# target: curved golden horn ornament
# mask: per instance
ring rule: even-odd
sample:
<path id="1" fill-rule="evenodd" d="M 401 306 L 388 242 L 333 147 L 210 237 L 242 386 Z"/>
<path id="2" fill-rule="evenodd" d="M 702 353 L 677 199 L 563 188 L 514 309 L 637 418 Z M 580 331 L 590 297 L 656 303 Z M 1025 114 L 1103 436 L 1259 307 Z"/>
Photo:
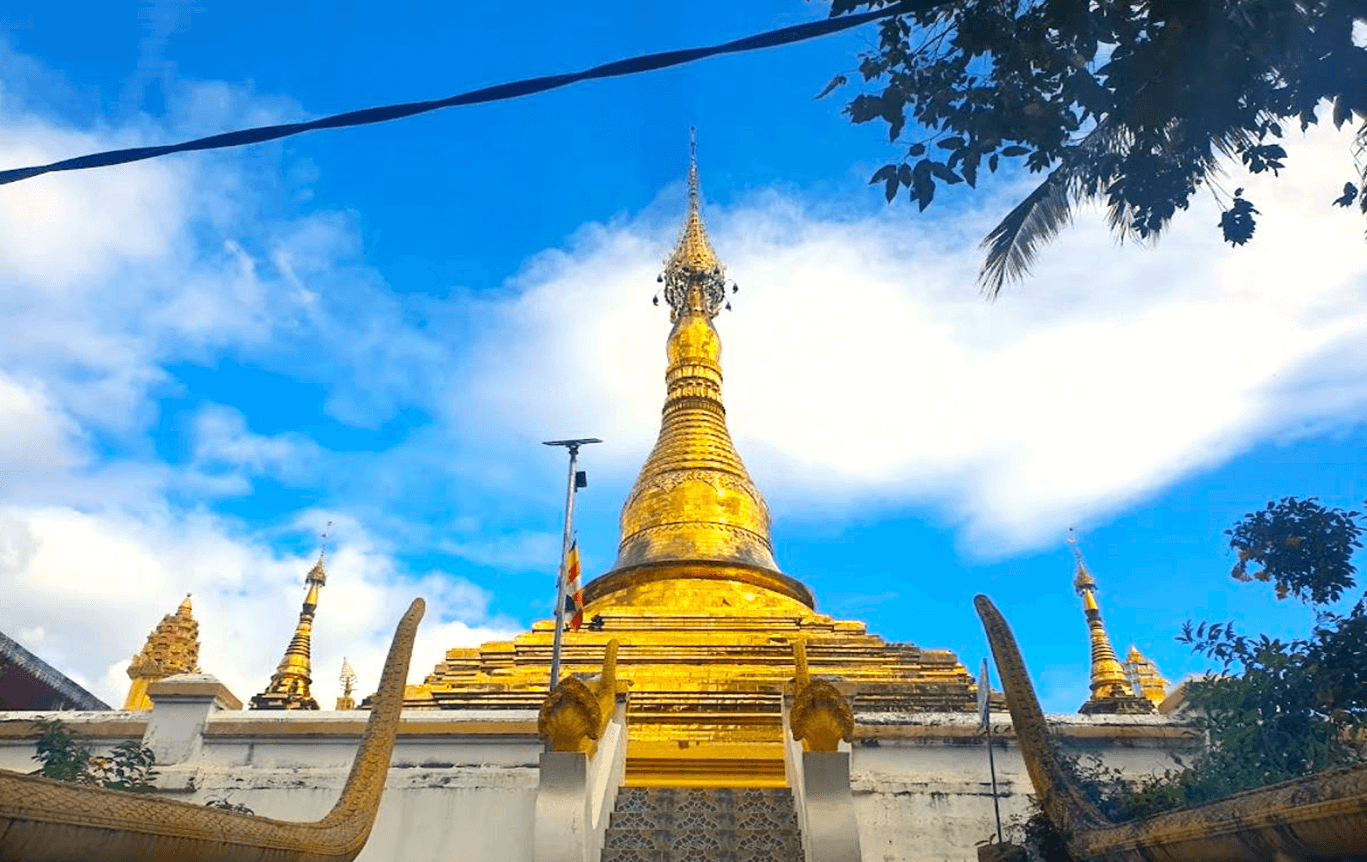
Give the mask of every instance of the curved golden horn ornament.
<path id="1" fill-rule="evenodd" d="M 418 626 L 426 604 L 416 598 L 396 629 L 370 716 L 349 775 L 337 803 L 325 817 L 315 822 L 290 822 L 196 805 L 142 794 L 79 785 L 0 770 L 0 858 L 12 862 L 236 862 L 348 862 L 360 853 L 370 834 L 381 799 L 399 721 L 405 680 Z"/>
<path id="2" fill-rule="evenodd" d="M 1183 808 L 1120 824 L 1108 823 L 1060 764 L 1049 744 L 1047 726 L 1012 633 L 1001 614 L 987 597 L 980 595 L 974 599 L 993 652 L 1027 770 L 1046 815 L 1066 835 L 1073 858 L 1114 862 L 1267 862 L 1287 860 L 1367 860 L 1367 765 L 1343 767 L 1271 786 L 1238 793 L 1210 803 Z"/>

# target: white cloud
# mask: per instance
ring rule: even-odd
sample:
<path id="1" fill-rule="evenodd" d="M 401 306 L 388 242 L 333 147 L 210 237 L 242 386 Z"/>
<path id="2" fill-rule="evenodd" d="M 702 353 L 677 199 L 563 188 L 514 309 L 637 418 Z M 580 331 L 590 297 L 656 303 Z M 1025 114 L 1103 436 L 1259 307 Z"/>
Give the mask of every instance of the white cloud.
<path id="1" fill-rule="evenodd" d="M 190 429 L 190 462 L 176 466 L 159 459 L 153 445 L 159 398 L 179 386 L 166 369 L 175 362 L 214 364 L 226 357 L 246 357 L 262 367 L 329 381 L 336 414 L 373 424 L 427 391 L 415 368 L 441 365 L 431 340 L 410 330 L 401 303 L 362 261 L 354 218 L 320 211 L 295 218 L 257 211 L 277 179 L 254 176 L 246 160 L 211 154 L 201 158 L 156 160 L 133 166 L 42 177 L 7 187 L 0 202 L 0 513 L 0 629 L 29 635 L 46 659 L 114 705 L 122 703 L 129 660 L 157 621 L 190 590 L 201 625 L 201 664 L 245 699 L 265 685 L 293 630 L 311 557 L 280 549 L 331 519 L 344 529 L 315 630 L 315 692 L 330 706 L 343 653 L 350 656 L 365 694 L 376 682 L 394 623 L 413 595 L 426 595 L 430 604 L 411 674 L 421 680 L 449 647 L 509 636 L 513 623 L 493 616 L 484 589 L 443 572 L 411 573 L 391 546 L 345 511 L 309 511 L 246 523 L 175 503 L 245 493 L 258 475 L 316 487 L 327 483 L 319 468 L 331 456 L 303 434 L 259 434 L 236 405 L 199 404 Z M 119 129 L 77 130 L 27 109 L 12 89 L 0 89 L 0 164 L 24 164 L 213 128 L 279 120 L 292 107 L 227 84 L 190 82 L 171 86 L 172 117 L 163 124 L 142 119 Z M 0 59 L 25 61 L 0 45 Z"/>
<path id="2" fill-rule="evenodd" d="M 0 577 L 7 589 L 0 629 L 23 632 L 41 624 L 43 657 L 114 706 L 120 705 L 127 688 L 126 666 L 163 614 L 173 612 L 184 592 L 190 592 L 200 629 L 200 667 L 224 681 L 243 701 L 264 688 L 294 629 L 304 593 L 303 577 L 314 561 L 310 555 L 280 554 L 270 543 L 208 513 L 141 512 L 136 517 L 53 508 L 21 510 L 0 508 Z M 345 541 L 328 557 L 329 582 L 322 595 L 313 638 L 314 691 L 321 704 L 330 705 L 337 693 L 336 679 L 344 653 L 360 673 L 362 687 L 375 686 L 394 625 L 412 597 L 422 595 L 428 600 L 428 613 L 410 669 L 410 680 L 420 681 L 442 657 L 443 649 L 509 637 L 515 630 L 508 621 L 489 620 L 487 592 L 465 580 L 438 572 L 412 578 L 394 559 L 392 551 L 349 522 Z"/>
<path id="3" fill-rule="evenodd" d="M 302 435 L 289 433 L 273 435 L 256 434 L 248 428 L 246 419 L 239 410 L 222 404 L 206 404 L 201 407 L 194 420 L 194 459 L 197 465 L 210 469 L 224 468 L 254 475 L 268 473 L 278 479 L 312 481 L 316 479 L 316 464 L 322 453 L 317 444 Z"/>

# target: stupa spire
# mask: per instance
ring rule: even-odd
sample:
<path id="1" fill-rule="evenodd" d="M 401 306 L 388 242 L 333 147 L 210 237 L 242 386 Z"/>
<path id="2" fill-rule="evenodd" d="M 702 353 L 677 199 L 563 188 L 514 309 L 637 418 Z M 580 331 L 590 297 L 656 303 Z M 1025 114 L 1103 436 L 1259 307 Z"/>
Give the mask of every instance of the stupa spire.
<path id="1" fill-rule="evenodd" d="M 157 626 L 149 635 L 143 648 L 130 664 L 127 672 L 132 681 L 124 706 L 124 710 L 150 710 L 153 705 L 147 694 L 148 685 L 154 681 L 178 674 L 198 672 L 198 625 L 192 614 L 191 597 L 187 594 L 175 613 L 165 615 Z"/>
<path id="2" fill-rule="evenodd" d="M 318 710 L 319 706 L 311 694 L 311 634 L 321 589 L 326 583 L 325 555 L 327 550 L 324 545 L 315 564 L 305 577 L 307 590 L 295 631 L 277 668 L 265 690 L 251 699 L 251 709 L 301 709 Z"/>
<path id="3" fill-rule="evenodd" d="M 585 587 L 588 604 L 609 593 L 648 581 L 707 577 L 737 580 L 772 589 L 811 605 L 812 599 L 805 587 L 781 573 L 773 556 L 769 508 L 753 483 L 729 435 L 721 392 L 721 342 L 712 320 L 725 305 L 726 290 L 725 269 L 711 244 L 702 218 L 695 137 L 690 140 L 688 209 L 680 236 L 659 277 L 673 325 L 667 341 L 666 393 L 659 436 L 623 506 L 618 557 L 611 571 Z M 704 561 L 708 567 L 689 566 Z"/>
<path id="4" fill-rule="evenodd" d="M 1153 708 L 1149 701 L 1135 696 L 1128 678 L 1117 657 L 1101 617 L 1100 608 L 1095 596 L 1097 583 L 1087 568 L 1074 531 L 1070 528 L 1068 541 L 1075 558 L 1074 588 L 1082 599 L 1085 618 L 1088 626 L 1091 646 L 1090 698 L 1079 710 L 1082 714 L 1151 712 Z"/>
<path id="5" fill-rule="evenodd" d="M 660 278 L 664 286 L 663 294 L 671 310 L 671 321 L 676 321 L 686 313 L 702 314 L 710 318 L 715 317 L 725 303 L 726 289 L 724 267 L 711 245 L 701 213 L 700 185 L 696 153 L 696 133 L 690 129 L 690 158 L 688 176 L 688 212 L 680 236 Z"/>

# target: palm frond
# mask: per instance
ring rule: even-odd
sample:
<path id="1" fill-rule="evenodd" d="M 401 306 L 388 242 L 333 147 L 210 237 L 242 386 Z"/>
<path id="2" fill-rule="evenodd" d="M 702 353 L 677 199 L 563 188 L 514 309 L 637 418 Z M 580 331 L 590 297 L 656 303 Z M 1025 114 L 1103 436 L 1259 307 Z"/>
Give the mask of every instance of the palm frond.
<path id="1" fill-rule="evenodd" d="M 988 251 L 979 275 L 979 282 L 988 300 L 995 300 L 1008 280 L 1018 282 L 1028 274 L 1041 246 L 1053 239 L 1071 220 L 1072 196 L 1069 192 L 1064 165 L 1053 171 L 990 232 L 980 245 Z"/>
<path id="2" fill-rule="evenodd" d="M 1094 165 L 1097 158 L 1123 150 L 1130 140 L 1129 131 L 1107 117 L 1100 120 L 1060 164 L 985 237 L 980 247 L 988 249 L 979 277 L 979 283 L 988 300 L 996 300 L 1007 281 L 1019 282 L 1028 274 L 1040 248 L 1054 238 L 1071 221 L 1073 203 L 1098 196 L 1101 188 L 1095 170 L 1083 170 Z"/>

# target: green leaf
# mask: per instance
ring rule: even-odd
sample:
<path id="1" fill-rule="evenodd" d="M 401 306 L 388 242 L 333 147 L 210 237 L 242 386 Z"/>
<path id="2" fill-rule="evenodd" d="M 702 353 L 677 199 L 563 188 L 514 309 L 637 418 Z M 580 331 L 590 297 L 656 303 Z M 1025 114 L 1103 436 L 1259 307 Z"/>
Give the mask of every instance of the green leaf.
<path id="1" fill-rule="evenodd" d="M 869 181 L 870 185 L 876 184 L 880 182 L 884 182 L 890 178 L 895 176 L 898 169 L 896 165 L 892 164 L 886 164 L 878 169 Z"/>
<path id="2" fill-rule="evenodd" d="M 1218 224 L 1226 241 L 1236 246 L 1244 244 L 1251 239 L 1256 227 L 1256 221 L 1254 217 L 1258 212 L 1251 202 L 1241 197 L 1236 196 L 1229 209 L 1224 210 Z M 1266 580 L 1265 572 L 1259 572 L 1254 575 L 1261 580 Z"/>
<path id="3" fill-rule="evenodd" d="M 943 164 L 936 162 L 930 162 L 929 164 L 932 175 L 952 185 L 957 184 L 963 181 L 956 173 Z"/>

